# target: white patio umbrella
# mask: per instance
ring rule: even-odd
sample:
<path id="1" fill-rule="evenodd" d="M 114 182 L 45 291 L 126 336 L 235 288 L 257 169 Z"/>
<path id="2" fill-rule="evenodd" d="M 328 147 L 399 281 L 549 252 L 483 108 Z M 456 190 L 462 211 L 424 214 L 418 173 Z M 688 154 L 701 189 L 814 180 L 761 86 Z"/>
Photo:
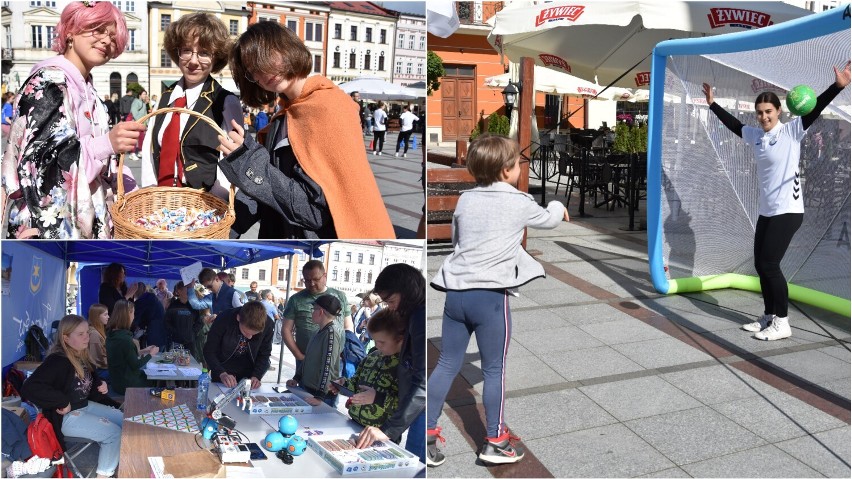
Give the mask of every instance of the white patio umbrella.
<path id="1" fill-rule="evenodd" d="M 605 91 L 603 86 L 571 75 L 539 66 L 534 67 L 534 87 L 536 91 L 552 94 L 591 98 L 603 92 L 597 99 L 605 100 L 620 100 L 629 98 L 634 94 L 627 88 L 611 87 Z M 485 78 L 485 86 L 493 88 L 504 88 L 512 78 L 510 73 Z"/>
<path id="2" fill-rule="evenodd" d="M 513 7 L 499 12 L 488 40 L 497 51 L 516 62 L 522 57 L 534 58 L 537 64 L 607 86 L 628 71 L 615 85 L 628 88 L 647 87 L 650 82 L 650 54 L 657 43 L 667 39 L 714 35 L 758 28 L 808 15 L 810 11 L 781 2 L 739 1 L 702 2 L 642 0 L 605 2 L 599 1 L 559 2 Z"/>
<path id="3" fill-rule="evenodd" d="M 409 100 L 418 98 L 423 95 L 402 86 L 390 83 L 378 77 L 362 76 L 347 82 L 342 83 L 338 86 L 347 93 L 359 92 L 363 99 L 382 100 Z"/>
<path id="4" fill-rule="evenodd" d="M 454 1 L 448 0 L 430 0 L 427 4 L 427 9 L 426 13 L 427 19 L 427 31 L 434 35 L 442 38 L 446 38 L 451 35 L 459 28 L 460 24 Z"/>

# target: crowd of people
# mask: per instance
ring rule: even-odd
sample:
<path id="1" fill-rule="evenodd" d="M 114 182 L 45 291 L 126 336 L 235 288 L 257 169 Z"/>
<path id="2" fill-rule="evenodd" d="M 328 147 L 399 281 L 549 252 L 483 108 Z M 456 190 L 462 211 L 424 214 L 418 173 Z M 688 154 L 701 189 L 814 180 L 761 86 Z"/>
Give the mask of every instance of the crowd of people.
<path id="1" fill-rule="evenodd" d="M 356 311 L 357 325 L 368 352 L 352 375 L 345 373 L 341 356 L 347 332 L 354 334 L 356 327 L 345 294 L 326 285 L 327 275 L 322 261 L 310 260 L 301 268 L 306 289 L 278 302 L 270 289 L 258 291 L 257 281 L 244 293 L 234 288 L 234 275 L 205 268 L 188 284 L 158 279 L 152 286 L 139 281 L 128 285 L 124 266 L 115 262 L 104 268 L 97 302 L 88 308 L 88 317 L 72 314 L 61 318 L 51 350 L 43 362 L 24 383 L 21 396 L 42 410 L 62 443 L 63 435 L 95 439 L 100 445 L 97 474 L 106 477 L 114 475 L 119 459 L 122 413 L 115 408 L 128 388 L 155 386 L 143 369 L 159 352 L 179 348 L 189 352 L 209 372 L 213 381 L 231 387 L 248 378 L 253 389 L 259 388 L 267 372 L 275 369 L 270 360 L 274 344 L 286 346 L 296 359 L 296 371 L 286 385 L 308 391 L 310 404 L 337 407 L 340 388 L 347 388 L 354 393 L 344 404 L 352 419 L 365 427 L 359 440 L 367 445 L 378 439 L 400 442 L 403 432 L 410 430 L 405 448 L 425 459 L 425 280 L 418 270 L 406 264 L 393 264 L 384 268 Z"/>
<path id="2" fill-rule="evenodd" d="M 254 23 L 234 42 L 222 21 L 210 13 L 201 12 L 184 16 L 169 25 L 164 34 L 164 49 L 183 75 L 156 100 L 135 85 L 123 97 L 98 95 L 92 80 L 93 71 L 120 56 L 129 40 L 124 16 L 111 2 L 71 2 L 63 9 L 51 48 L 58 54 L 36 64 L 16 95 L 3 97 L 3 199 L 8 202 L 4 235 L 13 238 L 111 238 L 114 229 L 109 209 L 120 181 L 127 193 L 148 186 L 188 187 L 227 199 L 231 184 L 238 189 L 235 201 L 236 218 L 229 236 L 238 238 L 259 221 L 261 238 L 395 238 L 395 233 L 364 149 L 360 107 L 326 77 L 311 74 L 314 60 L 299 36 L 275 22 Z M 191 114 L 177 112 L 155 115 L 143 124 L 138 121 L 153 110 L 169 107 L 189 109 L 212 120 L 228 135 L 224 138 Z M 228 65 L 242 97 L 225 89 L 213 77 Z M 135 178 L 127 165 L 117 172 L 118 155 L 123 153 L 142 162 L 141 178 Z M 250 108 L 264 111 L 256 115 L 257 141 L 246 133 Z M 330 125 L 334 125 L 335 142 L 325 141 Z"/>

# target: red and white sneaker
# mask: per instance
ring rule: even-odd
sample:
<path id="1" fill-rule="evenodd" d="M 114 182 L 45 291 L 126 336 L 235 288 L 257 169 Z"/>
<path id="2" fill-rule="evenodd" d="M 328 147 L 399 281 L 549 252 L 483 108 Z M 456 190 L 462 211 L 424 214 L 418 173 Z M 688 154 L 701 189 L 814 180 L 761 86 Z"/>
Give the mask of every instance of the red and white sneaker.
<path id="1" fill-rule="evenodd" d="M 434 467 L 439 466 L 445 462 L 445 456 L 437 445 L 439 439 L 442 444 L 445 442 L 445 438 L 441 436 L 441 427 L 437 427 L 434 429 L 427 429 L 427 449 L 426 462 L 429 467 Z"/>
<path id="2" fill-rule="evenodd" d="M 507 430 L 502 434 L 495 438 L 487 437 L 478 458 L 486 463 L 493 464 L 506 464 L 518 462 L 524 458 L 524 451 L 515 447 L 514 442 L 520 440 L 520 438 L 511 434 Z"/>

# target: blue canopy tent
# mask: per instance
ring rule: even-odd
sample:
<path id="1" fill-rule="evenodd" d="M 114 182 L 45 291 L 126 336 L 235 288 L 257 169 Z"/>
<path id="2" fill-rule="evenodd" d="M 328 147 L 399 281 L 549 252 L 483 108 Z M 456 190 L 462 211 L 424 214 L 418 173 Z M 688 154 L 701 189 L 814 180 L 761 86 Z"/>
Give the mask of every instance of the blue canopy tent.
<path id="1" fill-rule="evenodd" d="M 77 280 L 80 287 L 78 297 L 78 311 L 86 311 L 97 299 L 102 270 L 110 263 L 117 262 L 125 266 L 128 280 L 142 280 L 148 282 L 161 278 L 177 281 L 180 277 L 180 269 L 199 261 L 206 267 L 222 270 L 288 255 L 301 251 L 311 257 L 322 257 L 319 247 L 324 242 L 312 241 L 168 241 L 31 241 L 3 242 L 4 268 L 8 255 L 11 274 L 9 294 L 2 303 L 2 326 L 3 364 L 8 365 L 22 356 L 23 340 L 30 325 L 39 324 L 47 333 L 52 322 L 62 317 L 65 308 L 66 280 L 65 274 L 71 262 L 78 263 Z"/>

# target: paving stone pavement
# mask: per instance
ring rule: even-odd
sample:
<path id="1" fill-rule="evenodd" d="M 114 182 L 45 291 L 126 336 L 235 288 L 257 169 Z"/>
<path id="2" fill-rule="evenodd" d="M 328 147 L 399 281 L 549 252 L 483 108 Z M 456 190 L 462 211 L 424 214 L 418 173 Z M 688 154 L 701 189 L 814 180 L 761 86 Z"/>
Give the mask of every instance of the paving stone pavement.
<path id="1" fill-rule="evenodd" d="M 655 293 L 648 274 L 646 232 L 625 230 L 629 219 L 623 208 L 609 212 L 586 205 L 593 217 L 575 219 L 552 230 L 528 230 L 527 249 L 544 265 L 549 277 L 520 287 L 520 297 L 511 299 L 513 330 L 507 365 L 505 418 L 509 426 L 521 439 L 528 456 L 517 465 L 485 467 L 475 456 L 483 438 L 482 376 L 475 338 L 470 341 L 462 370 L 450 391 L 439 423 L 446 438 L 446 464 L 427 470 L 430 477 L 850 477 L 850 319 L 802 304 L 791 304 L 792 339 L 763 343 L 739 328 L 763 311 L 760 294 L 725 289 L 670 297 Z M 427 299 L 428 365 L 434 369 L 441 347 L 441 323 L 445 294 L 430 288 Z M 448 244 L 431 243 L 428 255 L 429 279 L 450 251 Z M 577 197 L 572 198 L 569 213 L 577 214 Z M 565 199 L 549 190 L 549 199 Z M 644 202 L 637 217 L 644 216 Z"/>

